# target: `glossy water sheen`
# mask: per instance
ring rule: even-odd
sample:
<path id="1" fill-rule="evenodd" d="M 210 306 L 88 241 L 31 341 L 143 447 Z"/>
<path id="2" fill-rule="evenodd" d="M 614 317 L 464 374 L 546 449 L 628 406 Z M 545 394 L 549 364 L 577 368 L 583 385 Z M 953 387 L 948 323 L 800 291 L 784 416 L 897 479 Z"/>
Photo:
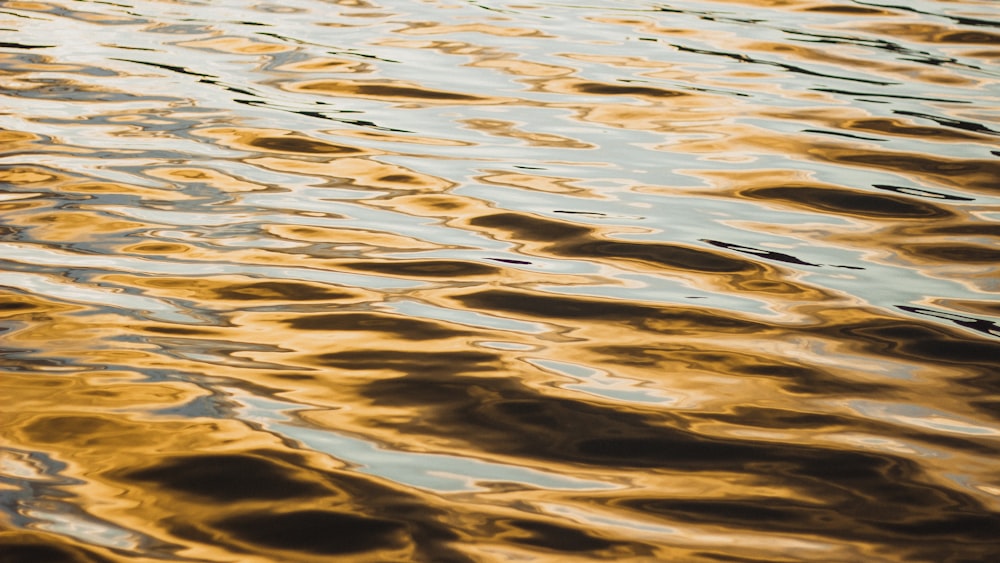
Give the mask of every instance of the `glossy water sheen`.
<path id="1" fill-rule="evenodd" d="M 0 1 L 0 507 L 0 562 L 619 561 L 975 562 L 1000 560 L 1000 306 L 997 301 L 1000 255 L 1000 17 L 995 0 L 768 0 L 520 2 L 500 0 L 69 1 Z"/>

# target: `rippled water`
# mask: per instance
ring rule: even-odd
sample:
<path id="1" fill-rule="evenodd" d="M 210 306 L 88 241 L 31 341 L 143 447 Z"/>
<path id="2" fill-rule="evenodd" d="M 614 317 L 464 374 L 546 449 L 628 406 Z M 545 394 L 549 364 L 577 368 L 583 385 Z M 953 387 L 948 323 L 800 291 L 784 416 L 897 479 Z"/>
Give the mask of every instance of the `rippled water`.
<path id="1" fill-rule="evenodd" d="M 0 501 L 0 562 L 530 561 L 1000 561 L 1000 275 L 1000 14 L 995 0 L 764 0 L 568 2 L 433 0 L 242 2 L 0 1 Z"/>

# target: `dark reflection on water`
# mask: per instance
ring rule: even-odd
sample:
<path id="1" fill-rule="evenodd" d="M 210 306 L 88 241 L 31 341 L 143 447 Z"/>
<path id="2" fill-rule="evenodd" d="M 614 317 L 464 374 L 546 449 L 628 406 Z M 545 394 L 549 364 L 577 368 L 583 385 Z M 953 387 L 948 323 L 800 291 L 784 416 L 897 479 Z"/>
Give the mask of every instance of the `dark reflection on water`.
<path id="1" fill-rule="evenodd" d="M 0 2 L 0 384 L 0 562 L 270 561 L 992 561 L 1000 558 L 1000 343 L 997 114 L 1000 21 L 990 1 L 923 0 L 902 6 L 843 0 L 723 0 L 585 5 L 517 2 L 314 0 L 277 4 L 149 2 Z"/>

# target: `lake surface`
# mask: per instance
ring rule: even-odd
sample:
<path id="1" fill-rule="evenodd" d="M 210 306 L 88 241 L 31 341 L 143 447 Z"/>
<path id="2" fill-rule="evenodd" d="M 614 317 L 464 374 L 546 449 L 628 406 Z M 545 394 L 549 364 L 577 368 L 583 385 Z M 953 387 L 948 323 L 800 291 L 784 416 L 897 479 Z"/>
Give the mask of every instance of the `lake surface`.
<path id="1" fill-rule="evenodd" d="M 752 0 L 676 1 L 297 0 L 280 2 L 0 1 L 0 558 L 3 563 L 124 562 L 503 561 L 980 562 L 1000 560 L 1000 7 L 994 0 Z"/>

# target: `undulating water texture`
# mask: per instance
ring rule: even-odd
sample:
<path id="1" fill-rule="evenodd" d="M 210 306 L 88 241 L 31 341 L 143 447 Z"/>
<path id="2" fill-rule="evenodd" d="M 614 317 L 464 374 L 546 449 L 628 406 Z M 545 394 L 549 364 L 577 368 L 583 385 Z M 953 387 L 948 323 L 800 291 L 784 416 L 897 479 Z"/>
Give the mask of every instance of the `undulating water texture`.
<path id="1" fill-rule="evenodd" d="M 271 3 L 235 0 L 0 1 L 0 563 L 425 562 L 997 562 L 1000 558 L 1000 6 L 996 0 L 547 0 L 294 0 Z"/>

